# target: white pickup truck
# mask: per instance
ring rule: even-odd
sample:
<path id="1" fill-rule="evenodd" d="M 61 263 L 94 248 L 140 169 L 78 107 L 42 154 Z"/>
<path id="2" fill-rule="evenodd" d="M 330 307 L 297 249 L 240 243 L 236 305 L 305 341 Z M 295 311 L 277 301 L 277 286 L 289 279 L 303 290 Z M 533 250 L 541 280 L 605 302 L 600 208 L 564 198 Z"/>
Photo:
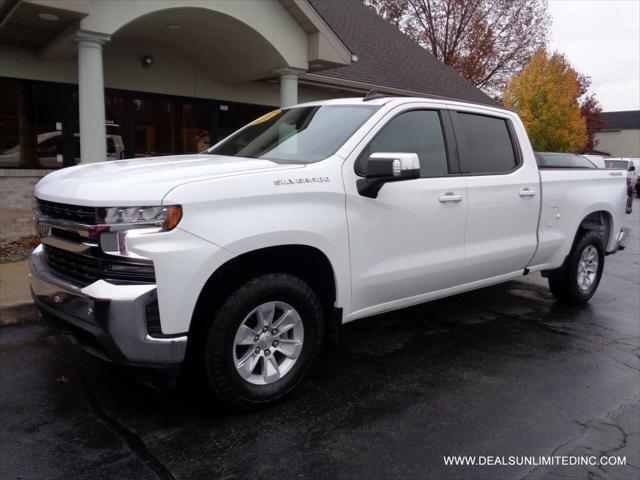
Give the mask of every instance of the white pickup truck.
<path id="1" fill-rule="evenodd" d="M 454 101 L 418 98 L 388 98 L 374 96 L 309 103 L 271 112 L 223 140 L 202 154 L 105 162 L 67 168 L 47 175 L 36 187 L 35 214 L 42 243 L 30 257 L 33 298 L 47 320 L 58 326 L 81 348 L 103 359 L 175 376 L 184 364 L 200 370 L 207 386 L 220 401 L 239 410 L 271 402 L 289 393 L 305 376 L 321 348 L 325 334 L 334 333 L 342 323 L 540 272 L 548 278 L 552 293 L 566 302 L 587 302 L 597 289 L 606 256 L 622 247 L 626 194 L 625 176 L 617 170 L 559 168 L 539 169 L 523 125 L 516 113 L 503 109 Z"/>

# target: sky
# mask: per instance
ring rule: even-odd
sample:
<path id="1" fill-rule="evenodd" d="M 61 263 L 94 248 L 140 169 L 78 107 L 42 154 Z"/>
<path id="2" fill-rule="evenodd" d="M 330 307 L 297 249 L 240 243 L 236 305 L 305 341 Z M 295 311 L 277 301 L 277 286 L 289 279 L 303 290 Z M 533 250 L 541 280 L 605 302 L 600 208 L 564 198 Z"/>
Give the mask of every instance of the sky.
<path id="1" fill-rule="evenodd" d="M 594 92 L 604 111 L 640 110 L 640 0 L 549 0 L 549 9 L 553 22 L 550 32 L 550 50 L 557 50 L 564 53 L 574 68 L 581 73 L 591 77 L 592 82 L 590 92 Z"/>

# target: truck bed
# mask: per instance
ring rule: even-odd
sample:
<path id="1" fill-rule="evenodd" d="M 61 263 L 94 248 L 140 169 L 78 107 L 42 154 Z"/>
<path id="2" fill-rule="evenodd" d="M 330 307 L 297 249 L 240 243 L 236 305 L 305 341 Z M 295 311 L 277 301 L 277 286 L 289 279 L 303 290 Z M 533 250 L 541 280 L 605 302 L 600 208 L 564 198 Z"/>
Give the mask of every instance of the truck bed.
<path id="1" fill-rule="evenodd" d="M 599 209 L 609 210 L 608 206 L 613 205 L 615 214 L 603 216 L 603 230 L 609 233 L 605 244 L 608 252 L 615 249 L 617 235 L 623 226 L 627 198 L 626 185 L 626 176 L 620 170 L 600 169 L 550 168 L 539 170 L 541 185 L 541 211 L 538 229 L 539 244 L 535 255 L 531 262 L 531 269 L 541 270 L 558 267 L 563 262 L 570 249 L 580 222 L 590 213 Z"/>

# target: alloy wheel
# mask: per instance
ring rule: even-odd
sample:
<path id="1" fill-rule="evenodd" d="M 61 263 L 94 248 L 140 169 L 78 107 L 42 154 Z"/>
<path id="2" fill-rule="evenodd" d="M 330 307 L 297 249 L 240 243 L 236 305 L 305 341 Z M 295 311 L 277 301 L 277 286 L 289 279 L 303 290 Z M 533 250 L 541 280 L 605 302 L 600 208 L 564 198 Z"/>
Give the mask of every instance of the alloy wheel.
<path id="1" fill-rule="evenodd" d="M 599 263 L 598 252 L 595 246 L 589 244 L 583 251 L 578 264 L 577 282 L 580 289 L 584 291 L 588 290 L 593 284 L 596 278 Z"/>
<path id="2" fill-rule="evenodd" d="M 237 330 L 234 340 L 233 351 L 235 368 L 242 378 L 253 385 L 266 385 L 274 383 L 282 378 L 290 371 L 297 361 L 301 352 L 304 339 L 304 328 L 302 320 L 295 308 L 285 302 L 277 301 L 272 301 L 262 304 L 253 309 L 244 319 Z"/>

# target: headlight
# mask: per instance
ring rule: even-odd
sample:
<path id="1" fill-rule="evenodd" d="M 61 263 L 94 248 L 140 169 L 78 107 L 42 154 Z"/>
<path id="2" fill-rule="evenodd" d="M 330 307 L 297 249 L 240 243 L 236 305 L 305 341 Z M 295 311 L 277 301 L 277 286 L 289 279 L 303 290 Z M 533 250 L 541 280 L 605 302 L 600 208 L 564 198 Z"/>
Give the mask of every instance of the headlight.
<path id="1" fill-rule="evenodd" d="M 98 223 L 107 226 L 120 226 L 124 229 L 135 228 L 158 228 L 162 231 L 169 231 L 175 228 L 181 220 L 182 214 L 182 210 L 180 206 L 157 206 L 155 207 L 116 207 L 102 208 L 98 209 Z"/>
<path id="2" fill-rule="evenodd" d="M 143 260 L 148 260 L 130 251 L 127 242 L 128 237 L 135 237 L 146 234 L 164 232 L 172 230 L 178 225 L 182 216 L 182 210 L 180 206 L 158 206 L 156 207 L 119 207 L 99 208 L 97 213 L 99 225 L 96 230 L 94 238 L 98 238 L 101 249 L 108 254 Z"/>

